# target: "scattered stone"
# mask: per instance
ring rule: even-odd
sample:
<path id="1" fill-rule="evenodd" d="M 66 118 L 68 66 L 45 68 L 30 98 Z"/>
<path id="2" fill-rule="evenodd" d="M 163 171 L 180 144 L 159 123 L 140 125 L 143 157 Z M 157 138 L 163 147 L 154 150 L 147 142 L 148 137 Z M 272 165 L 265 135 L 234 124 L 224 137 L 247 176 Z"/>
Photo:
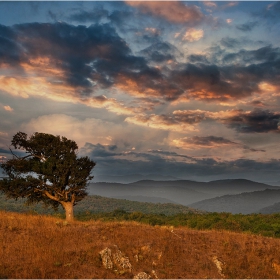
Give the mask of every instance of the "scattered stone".
<path id="1" fill-rule="evenodd" d="M 101 251 L 99 253 L 101 257 L 103 266 L 107 269 L 111 269 L 115 268 L 115 271 L 124 273 L 128 271 L 131 272 L 132 268 L 132 266 L 130 262 L 128 257 L 127 257 L 120 251 L 116 245 L 111 248 L 112 249 L 108 248 L 108 247 Z"/>
<path id="2" fill-rule="evenodd" d="M 132 266 L 130 262 L 128 257 L 124 256 L 122 252 L 115 246 L 116 247 L 116 251 L 117 252 L 113 253 L 113 262 L 119 267 L 125 270 L 127 270 L 131 272 Z"/>
<path id="3" fill-rule="evenodd" d="M 154 277 L 156 279 L 158 279 L 158 277 L 155 270 L 152 270 L 151 273 Z"/>
<path id="4" fill-rule="evenodd" d="M 112 269 L 113 267 L 112 256 L 111 251 L 108 247 L 103 250 L 99 252 L 99 253 L 101 257 L 103 266 L 107 269 Z"/>
<path id="5" fill-rule="evenodd" d="M 149 279 L 152 277 L 150 275 L 144 272 L 139 272 L 138 274 L 133 277 L 133 279 Z"/>
<path id="6" fill-rule="evenodd" d="M 218 256 L 214 256 L 213 258 L 213 262 L 214 262 L 217 268 L 219 273 L 221 276 L 221 277 L 225 278 L 225 276 L 222 272 L 222 268 L 223 264 L 217 257 Z"/>

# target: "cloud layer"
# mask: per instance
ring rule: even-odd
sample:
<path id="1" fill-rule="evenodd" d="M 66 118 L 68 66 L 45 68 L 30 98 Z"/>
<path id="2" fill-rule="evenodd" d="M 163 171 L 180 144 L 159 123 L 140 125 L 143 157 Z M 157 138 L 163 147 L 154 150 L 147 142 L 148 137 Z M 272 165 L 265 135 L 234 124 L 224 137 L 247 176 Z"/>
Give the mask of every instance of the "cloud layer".
<path id="1" fill-rule="evenodd" d="M 269 168 L 277 181 L 278 156 L 280 109 L 280 85 L 279 4 L 275 2 L 222 2 L 140 1 L 110 2 L 41 2 L 34 5 L 26 2 L 2 3 L 0 13 L 0 93 L 1 97 L 0 158 L 7 156 L 9 141 L 15 132 L 22 130 L 30 134 L 39 131 L 62 135 L 77 141 L 81 154 L 88 155 L 98 162 L 96 169 L 100 174 L 156 173 L 188 177 L 194 176 L 208 178 L 234 176 L 253 176 L 253 172 L 257 172 L 259 176 L 269 174 Z"/>

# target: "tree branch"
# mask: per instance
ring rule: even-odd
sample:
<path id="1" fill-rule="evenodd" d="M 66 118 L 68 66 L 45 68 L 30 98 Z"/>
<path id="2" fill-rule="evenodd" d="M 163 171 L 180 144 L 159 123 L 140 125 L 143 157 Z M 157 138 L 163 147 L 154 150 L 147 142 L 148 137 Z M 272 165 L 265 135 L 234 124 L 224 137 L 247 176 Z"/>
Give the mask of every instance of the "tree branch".
<path id="1" fill-rule="evenodd" d="M 44 191 L 44 194 L 49 198 L 58 202 L 60 202 L 60 200 L 56 197 L 50 194 L 48 191 Z"/>
<path id="2" fill-rule="evenodd" d="M 75 201 L 75 194 L 72 194 L 71 201 L 71 203 L 74 203 Z"/>
<path id="3" fill-rule="evenodd" d="M 11 149 L 9 146 L 9 149 L 13 156 L 14 156 L 18 159 L 24 160 L 25 159 L 29 157 L 33 157 L 32 156 L 40 159 L 44 161 L 46 161 L 46 158 L 44 156 L 40 156 L 35 154 L 29 153 L 31 154 L 23 157 L 21 157 L 17 156 Z"/>

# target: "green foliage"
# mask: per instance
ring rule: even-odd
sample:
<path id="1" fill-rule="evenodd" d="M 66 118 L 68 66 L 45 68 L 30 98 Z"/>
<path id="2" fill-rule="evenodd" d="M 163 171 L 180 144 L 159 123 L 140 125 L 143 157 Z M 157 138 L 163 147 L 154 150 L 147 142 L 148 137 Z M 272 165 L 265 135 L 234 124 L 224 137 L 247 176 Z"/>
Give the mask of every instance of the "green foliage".
<path id="1" fill-rule="evenodd" d="M 202 214 L 190 213 L 180 213 L 170 216 L 162 214 L 145 214 L 137 212 L 129 213 L 122 210 L 117 210 L 107 213 L 96 213 L 98 214 L 80 213 L 79 216 L 79 220 L 90 220 L 88 219 L 107 221 L 135 221 L 152 225 L 182 226 L 186 226 L 190 228 L 202 230 L 225 230 L 239 232 L 245 232 L 280 238 L 280 214 L 272 214 L 268 215 L 258 214 L 252 214 L 248 215 L 224 213 L 206 213 Z"/>
<path id="2" fill-rule="evenodd" d="M 86 190 L 88 181 L 94 178 L 89 174 L 96 164 L 87 157 L 77 157 L 77 153 L 78 147 L 75 141 L 69 140 L 67 138 L 43 133 L 35 133 L 28 138 L 26 133 L 19 132 L 12 137 L 11 146 L 18 151 L 17 154 L 11 150 L 13 158 L 0 165 L 9 179 L 3 179 L 0 183 L 0 190 L 9 198 L 25 198 L 28 205 L 40 202 L 47 206 L 51 206 L 56 210 L 62 202 L 70 202 L 75 204 L 87 195 Z"/>

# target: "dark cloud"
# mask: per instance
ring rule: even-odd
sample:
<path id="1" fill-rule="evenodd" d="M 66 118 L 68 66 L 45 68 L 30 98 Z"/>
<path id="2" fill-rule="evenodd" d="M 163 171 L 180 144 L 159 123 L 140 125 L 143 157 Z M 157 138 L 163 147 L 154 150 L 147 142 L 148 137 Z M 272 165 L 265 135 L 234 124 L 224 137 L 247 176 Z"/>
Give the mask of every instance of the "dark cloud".
<path id="1" fill-rule="evenodd" d="M 5 154 L 11 154 L 10 150 L 2 148 L 0 148 L 0 153 Z"/>
<path id="2" fill-rule="evenodd" d="M 117 86 L 132 95 L 144 97 L 156 97 L 169 101 L 176 100 L 183 94 L 190 98 L 208 101 L 226 101 L 231 99 L 235 100 L 249 96 L 254 92 L 259 92 L 258 84 L 262 81 L 275 83 L 280 73 L 280 49 L 269 46 L 250 51 L 244 50 L 234 53 L 224 54 L 223 61 L 227 66 L 220 66 L 216 63 L 209 63 L 205 56 L 193 55 L 188 57 L 189 63 L 182 63 L 169 69 L 168 67 L 160 68 L 153 67 L 148 63 L 163 63 L 169 60 L 174 60 L 178 53 L 175 47 L 158 39 L 155 43 L 146 48 L 137 56 L 133 55 L 128 43 L 119 36 L 115 28 L 108 24 L 95 24 L 88 27 L 79 25 L 75 26 L 64 23 L 57 22 L 53 24 L 42 24 L 38 23 L 22 24 L 11 27 L 0 26 L 0 62 L 20 66 L 23 61 L 28 64 L 31 60 L 46 58 L 50 61 L 48 67 L 62 70 L 64 76 L 59 78 L 59 82 L 75 89 L 77 94 L 82 98 L 91 95 L 96 89 Z M 223 38 L 223 44 L 239 44 L 232 38 Z M 219 49 L 212 49 L 212 55 L 217 57 L 217 52 L 224 53 Z M 47 82 L 57 83 L 55 77 Z M 233 62 L 241 62 L 237 65 L 232 65 Z"/>
<path id="3" fill-rule="evenodd" d="M 48 13 L 49 16 L 53 21 L 57 21 L 57 17 L 56 13 L 52 12 L 54 11 L 49 10 Z"/>
<path id="4" fill-rule="evenodd" d="M 189 55 L 188 58 L 189 62 L 192 63 L 196 63 L 209 64 L 209 61 L 208 61 L 206 56 L 204 55 Z"/>
<path id="5" fill-rule="evenodd" d="M 94 158 L 95 151 L 91 154 L 92 159 L 96 160 L 97 164 L 93 174 L 106 174 L 122 176 L 132 174 L 140 174 L 145 175 L 153 173 L 154 174 L 161 174 L 194 179 L 201 181 L 207 179 L 216 178 L 246 178 L 256 180 L 268 179 L 273 175 L 278 175 L 280 167 L 280 160 L 272 160 L 264 162 L 246 159 L 242 159 L 231 161 L 218 161 L 212 158 L 194 158 L 181 155 L 173 152 L 158 150 L 150 150 L 149 153 L 138 153 L 137 160 L 123 159 L 113 156 L 104 155 L 103 157 Z M 172 158 L 175 157 L 182 157 L 182 159 L 186 158 L 186 161 L 177 161 Z M 95 148 L 98 150 L 98 143 Z M 136 151 L 133 155 L 137 155 Z M 144 157 L 144 160 L 140 159 Z"/>
<path id="6" fill-rule="evenodd" d="M 204 64 L 203 63 L 191 64 L 189 63 L 184 65 L 181 70 L 174 70 L 171 74 L 170 80 L 174 81 L 183 92 L 190 98 L 198 99 L 208 101 L 225 101 L 231 99 L 237 99 L 245 97 L 250 95 L 256 87 L 258 86 L 244 83 L 236 83 L 235 79 L 238 78 L 234 75 L 236 68 L 232 66 L 228 68 L 220 67 L 214 64 L 210 65 Z M 229 77 L 230 70 L 233 72 L 233 76 Z"/>
<path id="7" fill-rule="evenodd" d="M 220 42 L 222 46 L 223 46 L 227 48 L 232 48 L 239 47 L 240 45 L 240 44 L 239 40 L 238 40 L 234 38 L 226 37 L 227 38 L 222 38 Z"/>
<path id="8" fill-rule="evenodd" d="M 122 154 L 113 152 L 117 150 L 117 146 L 115 145 L 111 145 L 105 146 L 98 143 L 99 144 L 95 144 L 87 143 L 85 145 L 81 150 L 82 154 L 84 152 L 88 153 L 89 151 L 92 158 L 99 158 L 114 157 L 120 155 Z"/>
<path id="9" fill-rule="evenodd" d="M 243 24 L 237 25 L 236 24 L 236 28 L 244 32 L 249 32 L 253 30 L 256 26 L 258 26 L 259 23 L 256 21 L 252 21 L 254 22 L 248 22 Z"/>
<path id="10" fill-rule="evenodd" d="M 179 53 L 177 49 L 173 46 L 170 44 L 166 42 L 158 42 L 154 44 L 153 44 L 150 46 L 141 51 L 140 54 L 144 56 L 149 60 L 151 60 L 158 63 L 162 63 L 167 61 L 169 60 L 173 60 L 175 59 L 174 55 L 175 53 Z"/>
<path id="11" fill-rule="evenodd" d="M 23 49 L 16 39 L 17 37 L 16 33 L 14 32 L 12 28 L 1 25 L 0 26 L 0 64 L 2 63 L 6 63 L 11 65 L 18 66 L 19 63 L 24 60 L 24 56 L 22 55 Z"/>
<path id="12" fill-rule="evenodd" d="M 185 141 L 183 142 L 194 144 L 192 145 L 207 146 L 213 146 L 221 145 L 236 144 L 236 143 L 222 137 L 212 136 L 200 137 L 202 136 L 195 136 L 189 139 L 185 139 Z"/>
<path id="13" fill-rule="evenodd" d="M 104 19 L 108 18 L 109 14 L 109 12 L 101 7 L 98 7 L 91 11 L 88 11 L 80 10 L 75 13 L 72 14 L 67 18 L 72 21 L 76 21 L 82 23 L 90 22 L 92 23 L 99 22 L 101 19 L 106 18 Z"/>
<path id="14" fill-rule="evenodd" d="M 256 109 L 250 112 L 241 112 L 234 116 L 228 118 L 223 121 L 225 123 L 231 128 L 232 128 L 239 132 L 244 133 L 260 133 L 275 132 L 279 132 L 278 125 L 280 121 L 280 114 L 271 112 L 267 110 Z"/>
<path id="15" fill-rule="evenodd" d="M 256 107 L 263 107 L 267 106 L 265 103 L 260 100 L 255 100 L 250 103 L 250 104 Z"/>
<path id="16" fill-rule="evenodd" d="M 159 155 L 168 156 L 178 157 L 192 159 L 194 158 L 188 156 L 179 154 L 175 152 L 172 152 L 160 150 L 149 150 L 150 153 L 159 154 Z"/>
<path id="17" fill-rule="evenodd" d="M 144 58 L 132 56 L 130 50 L 125 41 L 120 38 L 114 29 L 107 24 L 100 25 L 96 24 L 89 27 L 81 26 L 73 26 L 65 23 L 45 24 L 33 23 L 29 24 L 16 25 L 13 29 L 16 38 L 16 42 L 22 46 L 22 50 L 18 48 L 15 42 L 11 43 L 11 39 L 3 36 L 9 29 L 3 27 L 0 34 L 3 42 L 1 47 L 5 53 L 5 59 L 14 60 L 19 57 L 23 57 L 27 55 L 32 59 L 48 57 L 53 65 L 48 65 L 56 68 L 63 69 L 65 76 L 65 82 L 73 87 L 81 87 L 84 93 L 93 90 L 94 85 L 98 84 L 100 86 L 107 87 L 113 84 L 115 78 L 120 72 L 128 71 L 126 72 L 147 68 Z M 9 49 L 11 56 L 7 55 L 6 49 Z"/>
<path id="18" fill-rule="evenodd" d="M 125 10 L 114 10 L 109 16 L 108 14 L 108 19 L 110 20 L 112 24 L 120 28 L 121 29 L 126 29 L 125 26 L 125 24 L 129 21 L 134 18 L 134 16 L 132 12 Z"/>
<path id="19" fill-rule="evenodd" d="M 226 54 L 223 59 L 224 62 L 230 63 L 234 62 L 249 63 L 268 62 L 274 63 L 274 62 L 278 63 L 275 65 L 278 65 L 280 57 L 280 48 L 274 48 L 271 46 L 267 46 L 254 50 L 245 50 L 243 49 L 236 53 L 234 53 Z"/>

